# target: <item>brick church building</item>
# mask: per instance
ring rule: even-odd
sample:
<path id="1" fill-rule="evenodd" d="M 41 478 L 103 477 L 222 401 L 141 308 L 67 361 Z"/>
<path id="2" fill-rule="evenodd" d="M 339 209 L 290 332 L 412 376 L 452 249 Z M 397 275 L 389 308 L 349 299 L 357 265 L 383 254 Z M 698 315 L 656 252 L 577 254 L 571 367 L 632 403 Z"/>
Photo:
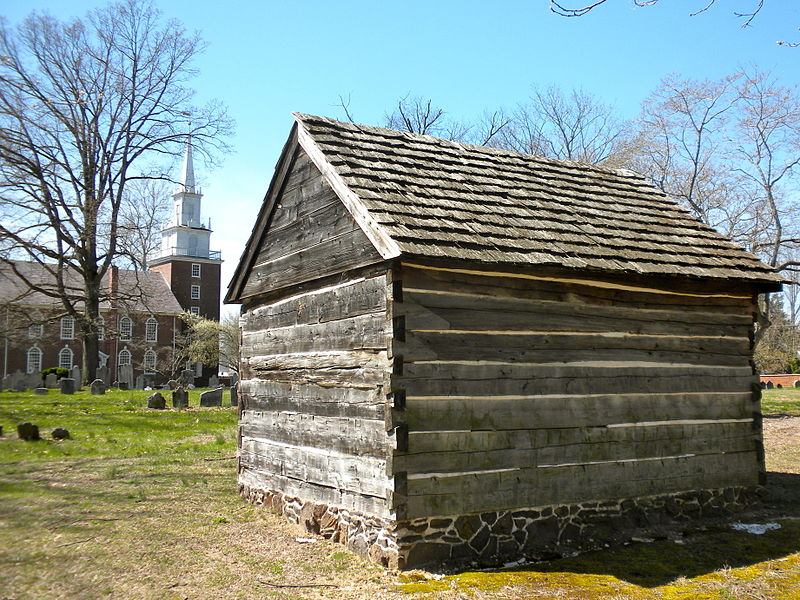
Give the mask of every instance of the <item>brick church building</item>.
<path id="1" fill-rule="evenodd" d="M 110 378 L 115 379 L 120 367 L 129 364 L 133 366 L 134 376 L 142 374 L 155 381 L 163 381 L 175 371 L 186 366 L 175 364 L 175 347 L 183 325 L 180 315 L 185 311 L 211 319 L 219 320 L 221 258 L 219 252 L 210 249 L 211 226 L 201 221 L 201 190 L 195 183 L 191 145 L 187 145 L 180 183 L 174 192 L 172 217 L 161 233 L 161 249 L 150 259 L 147 271 L 110 268 L 102 283 L 107 299 L 101 304 L 100 365 L 108 367 Z M 29 290 L 8 264 L 0 263 L 0 345 L 0 364 L 3 376 L 16 372 L 33 373 L 49 367 L 70 367 L 82 364 L 82 347 L 78 324 L 71 316 L 65 316 L 59 302 L 51 297 Z M 33 262 L 15 261 L 14 266 L 28 280 L 46 286 L 53 276 L 46 267 Z M 217 371 L 217 365 L 192 365 L 202 385 Z M 80 285 L 76 275 L 74 288 Z"/>

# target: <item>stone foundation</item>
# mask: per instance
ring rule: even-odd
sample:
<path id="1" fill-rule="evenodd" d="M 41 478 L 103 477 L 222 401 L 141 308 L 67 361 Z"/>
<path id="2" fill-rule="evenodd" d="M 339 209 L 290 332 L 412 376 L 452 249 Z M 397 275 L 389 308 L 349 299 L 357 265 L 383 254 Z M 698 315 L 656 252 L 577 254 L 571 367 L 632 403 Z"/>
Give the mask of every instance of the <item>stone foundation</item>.
<path id="1" fill-rule="evenodd" d="M 354 552 L 386 567 L 404 569 L 422 565 L 453 566 L 469 564 L 497 566 L 508 560 L 539 560 L 573 554 L 627 541 L 638 535 L 665 535 L 682 523 L 726 516 L 757 504 L 762 500 L 764 489 L 760 487 L 735 487 L 629 499 L 587 502 L 578 504 L 549 506 L 520 510 L 486 512 L 481 514 L 426 518 L 396 522 L 286 496 L 279 492 L 259 490 L 239 484 L 240 495 L 255 504 L 264 505 L 295 523 L 300 523 L 309 531 L 343 544 Z"/>

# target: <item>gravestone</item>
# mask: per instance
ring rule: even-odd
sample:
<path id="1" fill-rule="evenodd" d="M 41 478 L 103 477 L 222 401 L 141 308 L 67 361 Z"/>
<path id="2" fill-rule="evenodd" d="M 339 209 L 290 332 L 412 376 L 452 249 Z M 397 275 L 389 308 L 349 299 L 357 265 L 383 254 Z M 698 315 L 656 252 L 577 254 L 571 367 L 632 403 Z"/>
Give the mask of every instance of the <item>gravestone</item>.
<path id="1" fill-rule="evenodd" d="M 201 393 L 200 398 L 200 407 L 213 407 L 222 405 L 222 396 L 223 388 L 220 387 L 213 390 L 209 390 Z"/>
<path id="2" fill-rule="evenodd" d="M 121 381 L 117 383 L 117 385 L 118 389 L 124 391 L 129 389 L 129 385 L 127 382 Z"/>
<path id="3" fill-rule="evenodd" d="M 147 407 L 151 409 L 155 409 L 162 410 L 166 408 L 166 400 L 159 392 L 155 392 L 148 397 Z"/>
<path id="4" fill-rule="evenodd" d="M 28 390 L 28 386 L 27 381 L 23 378 L 19 380 L 18 380 L 15 386 L 14 387 L 14 391 L 19 392 L 24 392 Z"/>
<path id="5" fill-rule="evenodd" d="M 182 370 L 179 378 L 179 382 L 185 387 L 187 387 L 190 385 L 194 386 L 195 375 L 193 369 L 185 369 Z"/>
<path id="6" fill-rule="evenodd" d="M 128 364 L 120 366 L 118 376 L 118 380 L 120 384 L 120 389 L 123 389 L 121 386 L 124 383 L 128 385 L 124 389 L 130 389 L 130 387 L 134 382 L 133 372 L 133 368 L 131 364 Z"/>
<path id="7" fill-rule="evenodd" d="M 51 432 L 51 437 L 56 440 L 68 439 L 71 437 L 69 432 L 66 428 L 58 427 Z"/>
<path id="8" fill-rule="evenodd" d="M 16 390 L 20 382 L 25 376 L 18 370 L 10 375 L 10 389 Z"/>
<path id="9" fill-rule="evenodd" d="M 90 393 L 93 395 L 104 395 L 106 390 L 105 382 L 102 379 L 98 378 L 91 383 L 90 388 Z"/>
<path id="10" fill-rule="evenodd" d="M 45 380 L 45 387 L 49 389 L 57 389 L 59 386 L 58 382 L 58 378 L 56 374 L 51 372 L 46 375 Z"/>
<path id="11" fill-rule="evenodd" d="M 176 388 L 172 393 L 172 404 L 173 408 L 188 408 L 189 404 L 188 399 L 188 392 L 183 388 Z"/>
<path id="12" fill-rule="evenodd" d="M 233 384 L 230 389 L 230 392 L 231 406 L 238 406 L 238 389 L 236 384 Z"/>
<path id="13" fill-rule="evenodd" d="M 167 381 L 167 389 L 171 390 L 175 390 L 179 387 L 178 381 L 174 380 L 175 379 L 171 379 Z"/>
<path id="14" fill-rule="evenodd" d="M 209 378 L 208 387 L 213 388 L 215 388 L 219 386 L 219 378 L 215 375 L 214 375 Z"/>
<path id="15" fill-rule="evenodd" d="M 145 383 L 144 376 L 140 374 L 136 377 L 135 382 L 135 389 L 142 390 L 144 389 L 145 385 Z"/>
<path id="16" fill-rule="evenodd" d="M 32 373 L 27 376 L 27 380 L 28 386 L 31 389 L 42 387 L 42 377 L 40 373 Z"/>
<path id="17" fill-rule="evenodd" d="M 75 384 L 76 390 L 80 390 L 82 385 L 82 377 L 81 379 L 82 374 L 80 368 L 75 364 L 70 371 L 70 377 L 75 380 Z"/>
<path id="18" fill-rule="evenodd" d="M 102 380 L 107 387 L 111 383 L 109 370 L 107 366 L 103 366 L 96 369 L 96 379 Z"/>
<path id="19" fill-rule="evenodd" d="M 3 377 L 2 382 L 2 390 L 9 390 L 13 389 L 12 383 L 12 379 L 10 375 L 7 375 Z"/>
<path id="20" fill-rule="evenodd" d="M 38 387 L 34 389 L 34 394 L 44 396 L 49 394 L 49 390 L 46 388 Z"/>
<path id="21" fill-rule="evenodd" d="M 774 385 L 772 381 L 768 381 L 767 384 L 767 389 L 774 389 Z"/>
<path id="22" fill-rule="evenodd" d="M 17 424 L 17 432 L 19 438 L 25 441 L 37 441 L 41 439 L 39 434 L 39 430 L 38 426 L 27 422 L 25 423 Z"/>
<path id="23" fill-rule="evenodd" d="M 230 384 L 232 388 L 238 383 L 239 379 L 238 374 L 236 373 L 232 373 L 230 377 Z"/>
<path id="24" fill-rule="evenodd" d="M 60 393 L 70 395 L 75 393 L 76 389 L 76 383 L 75 379 L 71 378 L 62 378 L 60 381 Z"/>

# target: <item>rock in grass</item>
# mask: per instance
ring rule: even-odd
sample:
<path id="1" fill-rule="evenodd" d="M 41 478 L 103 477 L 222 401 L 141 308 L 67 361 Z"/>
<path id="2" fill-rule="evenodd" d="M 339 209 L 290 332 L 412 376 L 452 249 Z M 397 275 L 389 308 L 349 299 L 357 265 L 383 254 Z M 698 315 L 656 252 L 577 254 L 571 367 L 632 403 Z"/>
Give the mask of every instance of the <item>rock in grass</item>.
<path id="1" fill-rule="evenodd" d="M 17 424 L 17 432 L 19 438 L 25 441 L 37 441 L 41 439 L 39 434 L 39 430 L 38 426 L 33 424 L 29 422 Z"/>
<path id="2" fill-rule="evenodd" d="M 68 439 L 71 437 L 69 432 L 66 428 L 58 427 L 52 430 L 51 435 L 53 439 L 58 440 Z"/>
<path id="3" fill-rule="evenodd" d="M 222 394 L 223 388 L 220 388 L 215 389 L 206 391 L 200 394 L 200 407 L 207 407 L 222 406 Z"/>
<path id="4" fill-rule="evenodd" d="M 155 409 L 162 410 L 166 408 L 166 400 L 158 391 L 148 397 L 147 407 L 151 409 Z"/>

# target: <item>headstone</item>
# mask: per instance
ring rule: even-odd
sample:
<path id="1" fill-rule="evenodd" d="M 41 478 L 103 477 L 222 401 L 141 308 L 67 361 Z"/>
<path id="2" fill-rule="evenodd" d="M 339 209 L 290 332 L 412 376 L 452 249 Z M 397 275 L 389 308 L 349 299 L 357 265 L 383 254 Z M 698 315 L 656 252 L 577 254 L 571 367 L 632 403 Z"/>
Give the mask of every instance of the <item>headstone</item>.
<path id="1" fill-rule="evenodd" d="M 11 381 L 12 381 L 11 375 L 7 375 L 3 377 L 2 382 L 2 391 L 14 389 L 13 388 Z"/>
<path id="2" fill-rule="evenodd" d="M 49 394 L 49 390 L 46 388 L 39 387 L 34 389 L 34 394 L 36 395 L 45 396 Z"/>
<path id="3" fill-rule="evenodd" d="M 70 371 L 70 377 L 75 380 L 76 391 L 81 389 L 82 383 L 82 374 L 80 368 L 75 364 Z"/>
<path id="4" fill-rule="evenodd" d="M 136 389 L 143 390 L 145 386 L 145 381 L 143 375 L 141 375 L 141 374 L 137 376 L 135 380 L 135 384 L 134 388 Z"/>
<path id="5" fill-rule="evenodd" d="M 149 396 L 147 406 L 148 408 L 162 410 L 166 408 L 166 400 L 159 392 L 155 392 Z"/>
<path id="6" fill-rule="evenodd" d="M 42 377 L 40 373 L 31 373 L 27 378 L 28 388 L 33 389 L 38 388 L 43 386 Z"/>
<path id="7" fill-rule="evenodd" d="M 27 391 L 28 390 L 28 386 L 27 381 L 23 378 L 17 381 L 14 387 L 14 391 L 21 392 Z"/>
<path id="8" fill-rule="evenodd" d="M 39 434 L 39 430 L 38 426 L 27 422 L 26 423 L 18 424 L 17 429 L 18 437 L 25 441 L 37 441 L 41 439 Z"/>
<path id="9" fill-rule="evenodd" d="M 67 429 L 60 427 L 56 427 L 51 433 L 52 439 L 58 440 L 69 439 L 70 437 L 69 431 Z"/>
<path id="10" fill-rule="evenodd" d="M 188 392 L 183 388 L 176 388 L 172 393 L 172 402 L 173 408 L 188 408 Z"/>
<path id="11" fill-rule="evenodd" d="M 213 388 L 215 388 L 219 386 L 219 378 L 215 375 L 214 375 L 209 378 L 208 387 Z"/>
<path id="12" fill-rule="evenodd" d="M 774 385 L 772 381 L 768 381 L 767 384 L 767 389 L 774 389 Z"/>
<path id="13" fill-rule="evenodd" d="M 129 389 L 129 385 L 127 382 L 121 381 L 117 383 L 117 385 L 118 389 L 124 391 Z"/>
<path id="14" fill-rule="evenodd" d="M 10 375 L 10 389 L 16 390 L 20 382 L 25 376 L 18 370 Z"/>
<path id="15" fill-rule="evenodd" d="M 75 393 L 75 379 L 71 378 L 62 378 L 60 381 L 60 390 L 62 394 L 66 394 L 70 395 Z"/>
<path id="16" fill-rule="evenodd" d="M 207 407 L 222 406 L 222 394 L 223 388 L 220 387 L 213 390 L 209 390 L 201 393 L 200 396 L 200 407 Z"/>
<path id="17" fill-rule="evenodd" d="M 237 373 L 232 373 L 230 377 L 230 383 L 232 389 L 238 382 L 239 380 L 239 377 Z"/>
<path id="18" fill-rule="evenodd" d="M 167 389 L 174 390 L 175 390 L 179 387 L 178 381 L 174 380 L 175 379 L 171 379 L 167 381 Z"/>
<path id="19" fill-rule="evenodd" d="M 231 406 L 238 406 L 238 389 L 237 385 L 234 384 L 230 389 Z"/>
<path id="20" fill-rule="evenodd" d="M 46 374 L 45 381 L 45 386 L 49 389 L 57 389 L 59 385 L 58 382 L 58 378 L 55 373 L 51 373 Z"/>
<path id="21" fill-rule="evenodd" d="M 124 389 L 130 389 L 130 387 L 134 382 L 133 372 L 133 368 L 131 364 L 128 364 L 120 366 L 118 376 L 118 380 L 121 384 L 124 382 L 129 386 Z"/>
<path id="22" fill-rule="evenodd" d="M 93 395 L 104 395 L 106 390 L 106 386 L 104 381 L 100 378 L 97 378 L 91 383 L 90 388 L 90 393 Z"/>
<path id="23" fill-rule="evenodd" d="M 187 387 L 194 384 L 195 375 L 193 369 L 185 369 L 181 371 L 179 379 L 180 383 L 185 387 Z"/>
<path id="24" fill-rule="evenodd" d="M 109 370 L 107 366 L 103 366 L 96 369 L 96 379 L 102 380 L 107 387 L 111 383 Z"/>

